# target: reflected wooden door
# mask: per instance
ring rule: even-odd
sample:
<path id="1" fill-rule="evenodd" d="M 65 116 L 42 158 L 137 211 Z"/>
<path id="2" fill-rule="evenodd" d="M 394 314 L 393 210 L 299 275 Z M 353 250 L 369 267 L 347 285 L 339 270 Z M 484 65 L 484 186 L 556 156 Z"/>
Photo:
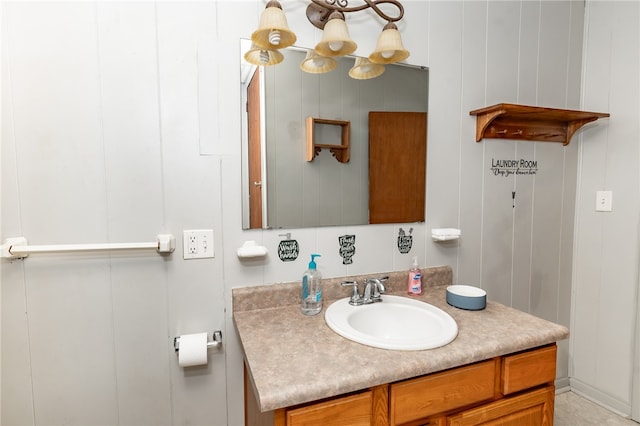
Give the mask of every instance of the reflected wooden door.
<path id="1" fill-rule="evenodd" d="M 422 112 L 369 112 L 369 223 L 386 223 L 420 222 L 425 220 L 426 168 L 427 114 Z"/>
<path id="2" fill-rule="evenodd" d="M 249 226 L 251 229 L 262 228 L 262 198 L 261 143 L 260 124 L 261 120 L 260 101 L 260 80 L 259 76 L 260 68 L 258 67 L 254 73 L 247 89 L 248 144 L 248 155 L 249 171 L 248 182 L 249 186 L 248 190 L 249 196 Z"/>

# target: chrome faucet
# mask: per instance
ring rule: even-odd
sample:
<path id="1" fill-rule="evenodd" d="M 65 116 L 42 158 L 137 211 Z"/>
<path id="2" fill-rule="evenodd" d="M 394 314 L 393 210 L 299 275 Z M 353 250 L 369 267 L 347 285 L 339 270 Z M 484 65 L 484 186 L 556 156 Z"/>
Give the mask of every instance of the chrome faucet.
<path id="1" fill-rule="evenodd" d="M 385 287 L 383 284 L 381 279 L 375 278 L 369 278 L 365 280 L 365 287 L 363 297 L 363 302 L 364 304 L 382 301 L 381 294 L 385 292 Z"/>
<path id="2" fill-rule="evenodd" d="M 382 294 L 387 290 L 382 282 L 388 280 L 388 276 L 378 278 L 369 278 L 364 281 L 365 287 L 362 295 L 360 295 L 358 288 L 358 281 L 345 281 L 341 282 L 341 286 L 353 286 L 353 291 L 349 303 L 354 306 L 358 306 L 378 302 L 382 302 Z"/>

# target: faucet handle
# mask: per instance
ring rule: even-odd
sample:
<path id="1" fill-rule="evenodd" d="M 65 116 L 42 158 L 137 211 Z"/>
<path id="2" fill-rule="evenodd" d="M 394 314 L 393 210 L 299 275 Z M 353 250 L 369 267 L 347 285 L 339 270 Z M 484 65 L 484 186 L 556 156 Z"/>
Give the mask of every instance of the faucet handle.
<path id="1" fill-rule="evenodd" d="M 350 303 L 353 304 L 357 303 L 360 299 L 360 297 L 358 289 L 358 282 L 356 281 L 343 281 L 339 284 L 344 287 L 350 286 L 354 287 L 353 288 L 352 294 L 350 298 Z"/>

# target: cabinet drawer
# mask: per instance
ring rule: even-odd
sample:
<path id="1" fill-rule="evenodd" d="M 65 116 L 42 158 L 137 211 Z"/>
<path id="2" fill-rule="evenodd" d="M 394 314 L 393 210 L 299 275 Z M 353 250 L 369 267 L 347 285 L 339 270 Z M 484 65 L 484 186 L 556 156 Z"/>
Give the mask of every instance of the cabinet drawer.
<path id="1" fill-rule="evenodd" d="M 368 391 L 356 395 L 352 395 L 302 407 L 297 409 L 287 410 L 286 417 L 286 426 L 370 426 L 372 423 L 372 391 Z"/>
<path id="2" fill-rule="evenodd" d="M 470 426 L 483 425 L 506 426 L 549 426 L 553 424 L 553 406 L 555 393 L 552 385 L 534 391 L 503 399 L 448 417 L 447 424 L 451 426 Z"/>
<path id="3" fill-rule="evenodd" d="M 543 384 L 553 382 L 556 376 L 556 355 L 557 349 L 556 344 L 542 348 L 504 357 L 502 366 L 501 385 L 501 392 L 506 395 Z"/>
<path id="4" fill-rule="evenodd" d="M 498 360 L 494 359 L 470 365 L 391 385 L 390 390 L 390 422 L 391 426 L 398 425 L 479 402 L 492 399 L 495 395 L 496 383 L 496 368 Z"/>

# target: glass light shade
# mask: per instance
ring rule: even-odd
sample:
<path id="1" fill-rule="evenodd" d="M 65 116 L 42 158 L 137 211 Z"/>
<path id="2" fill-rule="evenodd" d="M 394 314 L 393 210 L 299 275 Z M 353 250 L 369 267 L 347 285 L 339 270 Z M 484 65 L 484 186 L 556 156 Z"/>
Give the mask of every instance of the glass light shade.
<path id="1" fill-rule="evenodd" d="M 372 63 L 369 59 L 360 57 L 356 57 L 354 65 L 349 71 L 349 76 L 353 78 L 362 80 L 367 79 L 371 79 L 382 75 L 385 71 L 384 65 Z"/>
<path id="2" fill-rule="evenodd" d="M 347 26 L 341 13 L 339 12 L 333 12 L 326 24 L 323 31 L 323 35 L 321 40 L 315 47 L 316 52 L 322 56 L 327 57 L 336 57 L 348 55 L 356 51 L 357 45 L 350 37 Z"/>
<path id="3" fill-rule="evenodd" d="M 252 43 L 251 49 L 246 52 L 243 58 L 248 62 L 254 65 L 261 66 L 265 66 L 274 65 L 279 63 L 283 61 L 284 57 L 282 53 L 277 50 L 273 50 L 260 47 Z"/>
<path id="4" fill-rule="evenodd" d="M 409 57 L 409 52 L 403 46 L 401 37 L 396 25 L 392 23 L 388 23 L 384 28 L 378 39 L 375 51 L 368 57 L 372 62 L 380 64 L 387 64 L 401 61 Z"/>
<path id="5" fill-rule="evenodd" d="M 270 49 L 281 49 L 293 45 L 296 40 L 296 35 L 289 29 L 286 17 L 278 1 L 272 0 L 267 5 L 261 15 L 258 29 L 252 33 L 251 38 L 252 42 L 258 46 Z"/>
<path id="6" fill-rule="evenodd" d="M 300 63 L 300 68 L 305 72 L 314 74 L 325 73 L 329 72 L 336 68 L 337 64 L 336 60 L 332 58 L 328 57 L 324 57 L 319 55 L 314 51 L 308 51 L 305 58 L 301 64 Z"/>

